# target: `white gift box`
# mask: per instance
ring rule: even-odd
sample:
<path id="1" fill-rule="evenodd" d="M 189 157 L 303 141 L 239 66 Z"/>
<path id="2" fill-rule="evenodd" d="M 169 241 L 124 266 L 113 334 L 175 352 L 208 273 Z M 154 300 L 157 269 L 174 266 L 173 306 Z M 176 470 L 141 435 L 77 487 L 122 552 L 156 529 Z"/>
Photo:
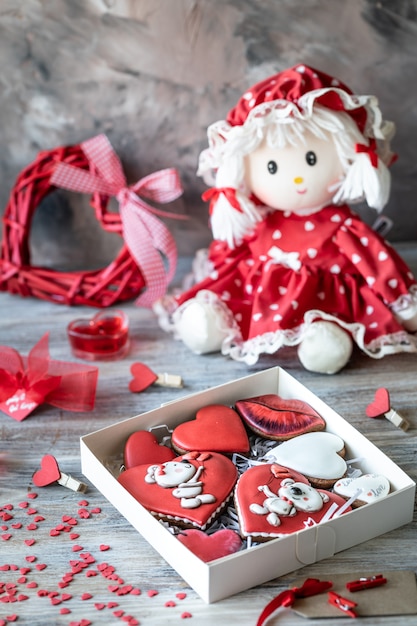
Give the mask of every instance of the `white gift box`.
<path id="1" fill-rule="evenodd" d="M 81 454 L 82 472 L 200 596 L 204 601 L 211 603 L 331 556 L 336 553 L 385 533 L 412 521 L 416 485 L 405 472 L 345 420 L 304 386 L 279 366 L 171 402 L 161 407 L 81 437 Z M 391 483 L 391 493 L 379 501 L 353 510 L 340 516 L 289 535 L 247 548 L 236 553 L 208 563 L 202 561 L 179 541 L 165 526 L 148 512 L 117 480 L 125 443 L 132 433 L 165 425 L 171 430 L 184 421 L 194 419 L 197 411 L 210 404 L 224 404 L 232 407 L 237 400 L 266 394 L 278 394 L 284 398 L 304 400 L 326 419 L 326 431 L 339 435 L 346 444 L 346 459 L 360 459 L 354 464 L 364 473 L 384 474 Z"/>

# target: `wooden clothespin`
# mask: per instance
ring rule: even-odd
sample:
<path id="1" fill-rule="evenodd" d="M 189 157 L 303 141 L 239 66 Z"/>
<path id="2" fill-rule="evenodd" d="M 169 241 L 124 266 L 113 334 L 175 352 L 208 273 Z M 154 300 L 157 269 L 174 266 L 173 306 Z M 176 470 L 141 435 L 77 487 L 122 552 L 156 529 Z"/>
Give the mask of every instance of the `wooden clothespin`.
<path id="1" fill-rule="evenodd" d="M 43 487 L 55 483 L 55 482 L 76 492 L 86 492 L 88 488 L 86 484 L 71 476 L 62 472 L 59 467 L 57 461 L 53 455 L 47 454 L 41 458 L 41 467 L 33 474 L 32 479 L 33 483 L 38 487 Z"/>
<path id="2" fill-rule="evenodd" d="M 398 428 L 402 429 L 404 431 L 408 430 L 410 425 L 408 421 L 399 414 L 396 410 L 391 407 L 389 391 L 383 387 L 376 390 L 374 401 L 366 407 L 366 414 L 368 417 L 375 418 L 385 417 L 387 419 Z"/>

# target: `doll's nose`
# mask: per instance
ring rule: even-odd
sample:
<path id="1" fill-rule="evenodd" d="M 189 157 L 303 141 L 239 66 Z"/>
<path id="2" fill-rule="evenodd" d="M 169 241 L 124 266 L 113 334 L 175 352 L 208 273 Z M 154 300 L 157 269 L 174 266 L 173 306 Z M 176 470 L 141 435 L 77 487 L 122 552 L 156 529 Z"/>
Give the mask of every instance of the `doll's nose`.
<path id="1" fill-rule="evenodd" d="M 301 177 L 295 177 L 294 179 L 294 183 L 296 184 L 300 184 L 303 183 L 303 178 Z"/>

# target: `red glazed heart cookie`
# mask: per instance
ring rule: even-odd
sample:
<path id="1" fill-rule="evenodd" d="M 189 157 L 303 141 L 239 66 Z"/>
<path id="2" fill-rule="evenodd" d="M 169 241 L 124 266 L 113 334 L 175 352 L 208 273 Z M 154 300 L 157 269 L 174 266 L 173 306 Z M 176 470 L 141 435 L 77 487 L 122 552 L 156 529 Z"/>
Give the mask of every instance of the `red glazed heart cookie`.
<path id="1" fill-rule="evenodd" d="M 154 434 L 148 431 L 138 431 L 130 435 L 125 445 L 124 452 L 124 466 L 128 469 L 139 465 L 157 463 L 163 463 L 172 460 L 176 455 L 174 451 L 166 446 L 160 445 Z"/>
<path id="2" fill-rule="evenodd" d="M 329 488 L 339 479 L 346 475 L 347 466 L 343 457 L 345 453 L 345 443 L 338 435 L 326 432 L 316 432 L 308 433 L 284 442 L 272 449 L 269 454 L 278 463 L 299 472 L 307 477 L 310 482 L 316 487 Z"/>
<path id="3" fill-rule="evenodd" d="M 356 496 L 356 498 L 352 504 L 354 508 L 375 502 L 387 496 L 390 491 L 390 484 L 388 480 L 385 476 L 377 474 L 364 474 L 355 478 L 346 477 L 336 482 L 334 486 L 334 491 L 343 497 L 349 499 Z"/>
<path id="4" fill-rule="evenodd" d="M 177 539 L 204 562 L 209 562 L 239 551 L 242 545 L 242 540 L 236 532 L 230 529 L 223 529 L 215 532 L 209 535 L 202 531 L 195 529 L 189 529 L 178 535 Z"/>
<path id="5" fill-rule="evenodd" d="M 259 396 L 237 401 L 235 407 L 247 425 L 256 433 L 269 439 L 281 441 L 309 432 L 323 430 L 326 425 L 325 420 L 309 405 L 303 401 L 295 399 L 284 399 L 274 393 Z"/>
<path id="6" fill-rule="evenodd" d="M 236 452 L 245 453 L 249 451 L 250 447 L 246 430 L 238 414 L 233 409 L 226 406 L 213 404 L 202 408 L 196 413 L 196 419 L 181 424 L 175 428 L 172 434 L 172 445 L 179 453 L 196 450 L 203 451 L 208 450 L 227 454 Z"/>
<path id="7" fill-rule="evenodd" d="M 172 522 L 182 527 L 196 527 L 204 530 L 220 513 L 227 503 L 237 479 L 237 470 L 232 461 L 222 454 L 192 452 L 160 464 L 142 465 L 131 468 L 121 473 L 118 480 L 151 514 L 160 519 Z"/>
<path id="8" fill-rule="evenodd" d="M 238 481 L 235 492 L 235 501 L 239 519 L 242 537 L 251 537 L 256 541 L 266 541 L 308 528 L 325 520 L 346 504 L 345 500 L 339 496 L 328 491 L 313 488 L 305 478 L 284 468 L 282 472 L 276 471 L 277 466 L 273 464 L 265 464 L 250 468 L 242 474 Z M 350 511 L 350 506 L 345 509 Z"/>

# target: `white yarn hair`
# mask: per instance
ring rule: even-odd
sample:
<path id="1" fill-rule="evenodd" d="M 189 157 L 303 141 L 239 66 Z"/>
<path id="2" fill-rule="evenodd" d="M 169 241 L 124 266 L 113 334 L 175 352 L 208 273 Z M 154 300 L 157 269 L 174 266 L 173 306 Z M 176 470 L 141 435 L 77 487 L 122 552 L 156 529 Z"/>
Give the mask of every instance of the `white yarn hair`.
<path id="1" fill-rule="evenodd" d="M 310 106 L 307 113 L 301 113 L 293 104 L 282 101 L 283 105 L 267 103 L 258 106 L 248 117 L 244 125 L 231 126 L 223 120 L 210 126 L 208 130 L 209 147 L 200 154 L 198 173 L 209 186 L 234 189 L 242 212 L 236 210 L 229 202 L 224 194 L 220 194 L 213 207 L 211 218 L 211 226 L 214 239 L 225 241 L 232 248 L 241 243 L 244 237 L 251 234 L 257 225 L 271 209 L 257 205 L 250 199 L 251 191 L 245 183 L 245 157 L 252 152 L 265 140 L 270 147 L 280 149 L 289 144 L 295 146 L 305 143 L 305 132 L 309 131 L 321 139 L 332 138 L 344 172 L 344 176 L 332 200 L 336 204 L 361 202 L 365 200 L 369 206 L 381 212 L 389 198 L 391 178 L 388 166 L 392 159 L 390 144 L 395 129 L 391 122 L 383 122 L 364 136 L 350 115 L 342 111 L 335 112 L 317 104 Z M 370 157 L 366 152 L 356 153 L 355 144 L 369 145 L 375 133 L 378 137 L 375 150 L 378 156 L 377 169 L 372 165 Z M 375 99 L 372 99 L 372 108 L 376 108 L 379 113 Z"/>

